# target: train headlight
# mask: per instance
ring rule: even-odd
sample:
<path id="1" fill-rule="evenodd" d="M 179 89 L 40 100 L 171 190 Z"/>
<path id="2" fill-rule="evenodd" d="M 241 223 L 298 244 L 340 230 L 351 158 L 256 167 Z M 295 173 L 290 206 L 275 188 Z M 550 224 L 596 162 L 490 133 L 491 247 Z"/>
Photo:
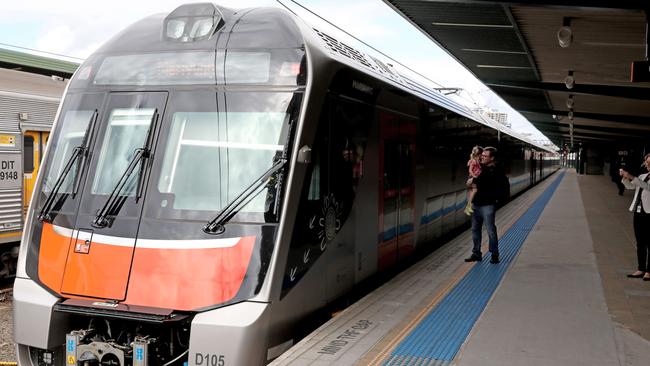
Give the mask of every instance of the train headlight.
<path id="1" fill-rule="evenodd" d="M 190 31 L 190 37 L 195 38 L 200 38 L 205 37 L 209 35 L 214 25 L 214 21 L 213 18 L 197 18 L 194 22 Z"/>
<path id="2" fill-rule="evenodd" d="M 33 347 L 29 347 L 29 351 L 31 363 L 34 366 L 63 366 L 65 365 L 61 350 L 62 349 L 50 350 L 41 349 Z"/>
<path id="3" fill-rule="evenodd" d="M 166 37 L 172 39 L 179 39 L 183 34 L 186 22 L 181 20 L 176 19 L 172 19 L 167 22 L 166 27 Z"/>
<path id="4" fill-rule="evenodd" d="M 170 13 L 165 20 L 164 25 L 164 35 L 167 40 L 178 42 L 192 42 L 210 38 L 224 23 L 222 14 L 214 4 L 208 3 L 202 3 L 200 4 L 186 4 L 180 6 Z"/>

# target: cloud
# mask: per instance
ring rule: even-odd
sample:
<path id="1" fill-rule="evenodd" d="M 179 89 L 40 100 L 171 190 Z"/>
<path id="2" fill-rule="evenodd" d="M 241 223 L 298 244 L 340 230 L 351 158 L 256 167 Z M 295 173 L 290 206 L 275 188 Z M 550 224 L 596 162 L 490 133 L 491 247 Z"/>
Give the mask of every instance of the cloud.
<path id="1" fill-rule="evenodd" d="M 26 29 L 32 29 L 36 23 L 39 29 L 37 38 L 28 43 L 18 44 L 20 46 L 81 58 L 86 58 L 100 46 L 117 33 L 133 23 L 152 14 L 171 11 L 180 5 L 187 3 L 187 0 L 159 0 L 155 2 L 145 2 L 126 0 L 112 0 L 108 2 L 71 0 L 56 1 L 32 0 L 20 2 L 13 1 L 3 6 L 3 10 L 0 14 L 0 22 L 12 22 L 18 30 L 22 27 Z M 236 8 L 276 3 L 269 0 L 224 0 L 218 2 L 224 6 Z M 16 37 L 11 39 L 0 39 L 0 42 L 9 43 Z"/>
<path id="2" fill-rule="evenodd" d="M 392 32 L 386 21 L 390 13 L 386 12 L 386 6 L 381 1 L 371 0 L 355 1 L 301 1 L 306 7 L 315 12 L 332 23 L 344 29 L 349 33 L 361 39 L 376 38 L 383 38 L 391 35 Z M 291 5 L 289 0 L 284 2 Z"/>
<path id="3" fill-rule="evenodd" d="M 39 38 L 36 44 L 37 49 L 55 53 L 64 54 L 68 52 L 71 48 L 75 39 L 75 34 L 69 25 L 57 25 L 49 30 Z"/>

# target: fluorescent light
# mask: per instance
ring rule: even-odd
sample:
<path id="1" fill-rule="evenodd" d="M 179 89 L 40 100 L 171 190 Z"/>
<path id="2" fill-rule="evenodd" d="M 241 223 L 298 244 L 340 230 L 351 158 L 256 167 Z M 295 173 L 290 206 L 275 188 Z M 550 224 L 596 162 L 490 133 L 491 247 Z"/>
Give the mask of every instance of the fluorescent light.
<path id="1" fill-rule="evenodd" d="M 579 42 L 581 45 L 592 46 L 617 47 L 638 48 L 646 47 L 645 46 L 645 44 L 627 43 L 605 42 L 593 42 L 588 41 L 584 42 Z"/>
<path id="2" fill-rule="evenodd" d="M 509 54 L 527 54 L 527 52 L 521 51 L 515 51 L 495 50 L 475 49 L 461 49 L 461 51 L 472 52 L 492 53 Z"/>
<path id="3" fill-rule="evenodd" d="M 532 67 L 515 66 L 495 65 L 476 65 L 476 67 L 481 68 L 486 68 L 505 69 L 532 69 Z"/>
<path id="4" fill-rule="evenodd" d="M 492 28 L 502 28 L 511 29 L 514 27 L 511 25 L 487 24 L 482 24 L 460 23 L 453 23 L 435 22 L 430 23 L 435 26 L 442 26 L 463 27 L 471 27 Z"/>

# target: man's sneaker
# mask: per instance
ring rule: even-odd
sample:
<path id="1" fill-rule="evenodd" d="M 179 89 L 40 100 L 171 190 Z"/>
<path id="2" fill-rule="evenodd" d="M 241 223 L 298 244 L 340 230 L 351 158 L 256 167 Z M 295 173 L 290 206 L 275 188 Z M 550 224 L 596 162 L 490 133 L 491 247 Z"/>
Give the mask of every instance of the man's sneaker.
<path id="1" fill-rule="evenodd" d="M 472 254 L 470 257 L 464 259 L 465 262 L 471 262 L 482 261 L 482 258 L 483 257 Z"/>
<path id="2" fill-rule="evenodd" d="M 500 262 L 499 257 L 498 255 L 492 255 L 491 258 L 490 263 L 494 264 L 498 264 Z"/>

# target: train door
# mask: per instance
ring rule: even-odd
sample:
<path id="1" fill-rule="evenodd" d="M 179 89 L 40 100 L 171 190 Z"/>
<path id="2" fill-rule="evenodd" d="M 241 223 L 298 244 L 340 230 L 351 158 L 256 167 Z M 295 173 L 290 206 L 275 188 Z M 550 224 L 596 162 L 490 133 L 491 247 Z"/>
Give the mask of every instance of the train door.
<path id="1" fill-rule="evenodd" d="M 537 181 L 537 158 L 535 152 L 532 150 L 526 150 L 526 156 L 528 159 L 530 178 L 530 185 L 534 185 Z"/>
<path id="2" fill-rule="evenodd" d="M 49 135 L 49 131 L 41 131 L 29 130 L 23 132 L 23 167 L 24 191 L 23 198 L 24 212 L 26 212 L 31 200 L 36 179 L 38 173 Z"/>
<path id="3" fill-rule="evenodd" d="M 106 110 L 100 114 L 93 151 L 84 188 L 81 192 L 81 204 L 74 228 L 70 234 L 71 239 L 60 292 L 67 294 L 115 300 L 125 300 L 127 286 L 144 199 L 144 190 L 149 163 L 148 156 L 148 147 L 152 147 L 158 122 L 162 117 L 168 93 L 160 92 L 145 93 L 113 93 L 109 95 Z"/>
<path id="4" fill-rule="evenodd" d="M 385 112 L 380 112 L 379 117 L 380 128 L 379 173 L 379 227 L 378 266 L 379 270 L 389 267 L 412 252 L 414 248 L 414 211 L 415 191 L 414 187 L 415 161 L 415 120 Z"/>

